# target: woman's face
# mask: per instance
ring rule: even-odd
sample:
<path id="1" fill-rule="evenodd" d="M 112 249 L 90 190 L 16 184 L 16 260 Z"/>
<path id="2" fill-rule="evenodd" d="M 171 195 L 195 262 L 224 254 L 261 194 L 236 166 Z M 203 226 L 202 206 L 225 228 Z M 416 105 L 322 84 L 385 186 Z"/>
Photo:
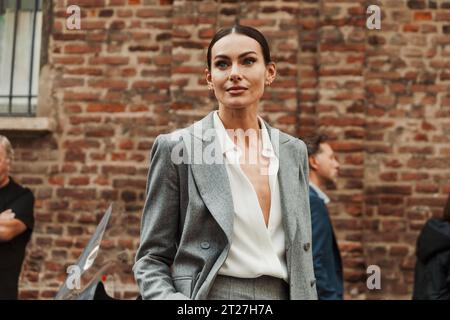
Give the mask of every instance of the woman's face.
<path id="1" fill-rule="evenodd" d="M 216 97 L 221 105 L 227 108 L 240 109 L 250 107 L 257 107 L 259 101 L 263 94 L 265 85 L 273 82 L 276 72 L 274 63 L 265 64 L 261 46 L 256 40 L 247 36 L 240 34 L 232 33 L 222 38 L 215 43 L 211 50 L 211 70 L 205 69 L 206 78 L 209 87 L 213 89 Z"/>

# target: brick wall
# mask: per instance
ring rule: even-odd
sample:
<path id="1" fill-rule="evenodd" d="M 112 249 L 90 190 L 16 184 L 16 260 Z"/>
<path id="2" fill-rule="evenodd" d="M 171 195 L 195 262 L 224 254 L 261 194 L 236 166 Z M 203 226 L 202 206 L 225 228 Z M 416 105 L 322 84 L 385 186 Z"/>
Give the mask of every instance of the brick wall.
<path id="1" fill-rule="evenodd" d="M 320 130 L 330 134 L 342 168 L 337 186 L 329 191 L 332 199 L 330 209 L 344 259 L 346 298 L 409 298 L 412 291 L 415 241 L 420 228 L 428 217 L 440 214 L 450 185 L 450 102 L 450 1 L 371 1 L 353 0 L 239 1 L 61 0 L 52 2 L 53 26 L 48 49 L 48 63 L 43 67 L 41 83 L 58 127 L 52 134 L 30 138 L 19 136 L 12 138 L 17 154 L 13 175 L 36 193 L 36 228 L 29 248 L 21 284 L 21 298 L 52 298 L 64 279 L 66 267 L 74 262 L 93 231 L 100 216 L 112 201 L 128 216 L 124 236 L 111 239 L 112 245 L 134 251 L 138 244 L 140 214 L 143 204 L 149 151 L 156 135 L 190 124 L 216 107 L 216 102 L 206 88 L 203 74 L 207 44 L 217 28 L 232 24 L 238 16 L 242 24 L 254 25 L 268 37 L 278 69 L 278 78 L 266 92 L 260 108 L 264 117 L 276 127 L 300 137 Z M 371 264 L 380 265 L 382 273 L 382 290 L 370 293 L 365 286 L 366 267 Z M 77 3 L 82 9 L 81 31 L 65 30 L 66 6 Z M 380 5 L 382 12 L 382 30 L 366 30 L 366 7 L 370 4 Z M 128 272 L 117 287 L 122 299 L 136 296 L 132 274 Z"/>
<path id="2" fill-rule="evenodd" d="M 397 295 L 409 295 L 413 278 L 415 243 L 420 228 L 428 217 L 441 215 L 447 196 L 450 192 L 450 177 L 448 169 L 450 165 L 450 130 L 449 70 L 450 64 L 450 1 L 382 1 L 381 5 L 385 10 L 383 17 L 383 33 L 368 33 L 365 75 L 366 110 L 365 205 L 365 231 L 363 244 L 366 251 L 366 262 L 379 264 L 384 273 L 385 294 L 388 298 Z"/>

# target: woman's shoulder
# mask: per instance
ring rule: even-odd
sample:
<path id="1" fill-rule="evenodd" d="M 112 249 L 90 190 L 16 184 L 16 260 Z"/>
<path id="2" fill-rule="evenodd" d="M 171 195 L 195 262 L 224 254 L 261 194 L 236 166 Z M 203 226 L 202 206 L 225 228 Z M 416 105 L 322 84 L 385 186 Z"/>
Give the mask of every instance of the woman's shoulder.
<path id="1" fill-rule="evenodd" d="M 154 144 L 163 146 L 168 148 L 171 149 L 179 143 L 184 139 L 185 140 L 191 137 L 192 133 L 191 132 L 191 126 L 188 127 L 179 129 L 178 129 L 171 132 L 159 134 L 155 139 Z"/>
<path id="2" fill-rule="evenodd" d="M 301 152 L 306 152 L 306 145 L 302 139 L 298 137 L 292 135 L 288 133 L 282 131 L 278 129 L 274 129 L 277 130 L 278 130 L 279 134 L 279 139 L 281 143 L 290 143 Z M 274 128 L 272 128 L 273 131 Z"/>
<path id="3" fill-rule="evenodd" d="M 185 144 L 191 144 L 194 138 L 198 138 L 201 140 L 210 136 L 212 132 L 215 132 L 212 121 L 213 117 L 213 112 L 211 112 L 204 117 L 185 127 L 177 129 L 171 132 L 158 135 L 155 142 L 161 143 L 170 147 L 174 147 L 183 140 Z"/>

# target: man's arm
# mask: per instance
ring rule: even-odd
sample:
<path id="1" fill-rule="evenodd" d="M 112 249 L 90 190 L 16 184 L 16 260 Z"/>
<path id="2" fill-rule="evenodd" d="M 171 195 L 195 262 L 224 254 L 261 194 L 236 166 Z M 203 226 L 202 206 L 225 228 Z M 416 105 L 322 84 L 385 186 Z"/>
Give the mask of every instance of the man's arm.
<path id="1" fill-rule="evenodd" d="M 28 229 L 32 230 L 34 225 L 33 211 L 34 203 L 34 198 L 33 194 L 29 191 L 23 193 L 16 199 L 11 203 L 8 204 L 9 209 L 6 210 L 0 213 L 0 242 L 10 241 L 27 230 Z"/>
<path id="2" fill-rule="evenodd" d="M 17 219 L 13 218 L 11 219 L 0 219 L 0 242 L 5 242 L 10 241 L 17 236 L 22 233 L 27 229 L 27 226 L 21 221 Z"/>
<path id="3" fill-rule="evenodd" d="M 15 213 L 10 209 L 8 209 L 0 213 L 0 220 L 9 220 L 14 218 L 15 217 Z"/>

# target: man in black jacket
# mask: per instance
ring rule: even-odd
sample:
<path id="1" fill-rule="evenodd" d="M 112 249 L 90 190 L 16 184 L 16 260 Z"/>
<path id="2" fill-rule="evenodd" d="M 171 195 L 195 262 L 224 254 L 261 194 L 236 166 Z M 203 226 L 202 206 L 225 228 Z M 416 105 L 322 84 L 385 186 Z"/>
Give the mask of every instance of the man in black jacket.
<path id="1" fill-rule="evenodd" d="M 30 190 L 19 185 L 9 176 L 10 168 L 13 157 L 13 150 L 9 141 L 6 137 L 0 135 L 0 299 L 5 299 L 12 300 L 18 298 L 18 282 L 25 254 L 26 245 L 29 241 L 34 224 L 33 212 L 34 202 L 34 196 Z"/>
<path id="2" fill-rule="evenodd" d="M 417 261 L 415 271 L 415 278 L 413 299 L 422 300 L 450 300 L 450 195 L 444 210 L 443 219 L 437 219 L 433 218 L 428 221 L 422 230 L 417 242 L 417 251 L 416 249 Z"/>

